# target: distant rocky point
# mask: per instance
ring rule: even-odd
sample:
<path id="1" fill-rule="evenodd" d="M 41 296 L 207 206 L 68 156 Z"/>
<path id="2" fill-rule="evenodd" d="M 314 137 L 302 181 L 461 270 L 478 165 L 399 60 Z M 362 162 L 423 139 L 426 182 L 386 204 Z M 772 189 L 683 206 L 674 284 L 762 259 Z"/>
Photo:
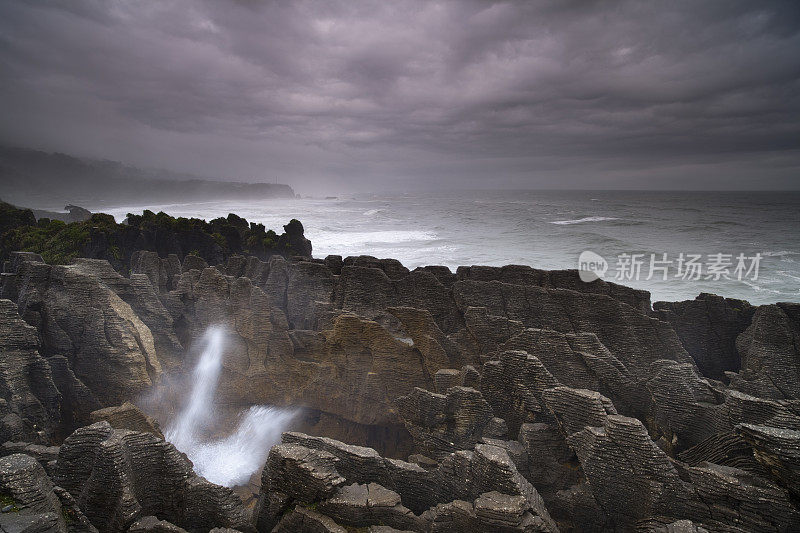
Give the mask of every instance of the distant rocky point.
<path id="1" fill-rule="evenodd" d="M 241 200 L 256 201 L 262 199 L 295 198 L 295 193 L 289 185 L 273 183 L 258 183 L 258 177 L 254 178 L 255 183 L 247 183 L 202 177 L 163 170 L 147 170 L 112 161 L 79 158 L 59 153 L 50 153 L 20 148 L 0 147 L 0 197 L 13 203 L 28 205 L 54 207 L 62 204 L 64 198 L 79 205 L 115 205 L 213 200 Z"/>
<path id="2" fill-rule="evenodd" d="M 107 260 L 117 271 L 128 273 L 138 251 L 153 251 L 164 257 L 175 256 L 178 261 L 183 261 L 189 255 L 206 264 L 218 264 L 235 254 L 246 254 L 266 261 L 273 255 L 310 257 L 312 250 L 310 241 L 304 237 L 303 224 L 296 220 L 289 221 L 281 235 L 261 224 L 250 223 L 234 214 L 208 221 L 193 218 L 173 217 L 162 212 L 156 213 L 146 210 L 140 215 L 129 213 L 124 223 L 117 223 L 111 215 L 91 212 L 68 204 L 69 213 L 53 213 L 20 208 L 0 201 L 0 261 L 7 260 L 13 250 L 38 253 L 50 264 L 66 264 L 78 257 Z"/>

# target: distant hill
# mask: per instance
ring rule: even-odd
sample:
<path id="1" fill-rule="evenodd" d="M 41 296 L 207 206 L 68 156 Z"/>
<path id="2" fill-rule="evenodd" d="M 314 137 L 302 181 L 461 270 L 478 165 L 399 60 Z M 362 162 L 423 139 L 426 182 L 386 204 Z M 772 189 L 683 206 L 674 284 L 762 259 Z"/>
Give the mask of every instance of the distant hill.
<path id="1" fill-rule="evenodd" d="M 223 199 L 241 199 L 294 198 L 295 194 L 290 186 L 283 184 L 230 182 L 161 170 L 151 170 L 138 168 L 113 161 L 79 158 L 64 154 L 9 147 L 0 147 L 0 197 L 10 202 L 36 207 L 60 208 L 69 203 L 80 205 L 102 206 L 181 201 L 197 201 Z"/>

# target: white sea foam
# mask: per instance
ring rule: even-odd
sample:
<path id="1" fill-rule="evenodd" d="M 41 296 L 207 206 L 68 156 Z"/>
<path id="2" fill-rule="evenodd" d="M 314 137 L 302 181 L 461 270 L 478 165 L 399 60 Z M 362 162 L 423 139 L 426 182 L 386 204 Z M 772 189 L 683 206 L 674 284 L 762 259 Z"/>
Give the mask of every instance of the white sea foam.
<path id="1" fill-rule="evenodd" d="M 569 220 L 553 221 L 550 223 L 558 225 L 568 225 L 585 223 L 590 222 L 598 222 L 614 220 L 619 220 L 619 218 L 617 217 L 591 216 L 573 220 Z"/>
<path id="2" fill-rule="evenodd" d="M 776 274 L 783 276 L 796 281 L 800 282 L 800 276 L 795 275 L 791 273 L 784 271 L 777 271 Z"/>
<path id="3" fill-rule="evenodd" d="M 760 255 L 770 257 L 783 257 L 793 255 L 798 255 L 799 253 L 800 252 L 788 251 L 766 251 L 768 252 L 764 252 Z"/>
<path id="4" fill-rule="evenodd" d="M 383 231 L 357 232 L 344 232 L 320 231 L 315 233 L 313 243 L 315 253 L 323 256 L 328 253 L 340 253 L 344 251 L 348 254 L 363 253 L 375 247 L 384 247 L 388 245 L 405 244 L 419 242 L 427 242 L 437 240 L 438 236 L 434 232 L 418 230 L 385 230 Z"/>
<path id="5" fill-rule="evenodd" d="M 750 281 L 746 279 L 742 279 L 741 282 L 748 286 L 757 292 L 767 292 L 775 294 L 781 294 L 781 290 L 771 289 L 767 288 Z"/>
<path id="6" fill-rule="evenodd" d="M 214 396 L 217 389 L 225 351 L 225 329 L 218 327 L 210 327 L 203 338 L 204 349 L 192 373 L 191 387 L 182 409 L 166 428 L 164 437 L 192 460 L 196 472 L 215 484 L 231 487 L 244 484 L 263 464 L 271 446 L 278 441 L 282 432 L 295 416 L 295 411 L 279 409 L 261 405 L 253 406 L 244 412 L 235 430 L 229 436 L 216 440 L 204 440 L 201 435 L 214 424 L 213 415 Z"/>

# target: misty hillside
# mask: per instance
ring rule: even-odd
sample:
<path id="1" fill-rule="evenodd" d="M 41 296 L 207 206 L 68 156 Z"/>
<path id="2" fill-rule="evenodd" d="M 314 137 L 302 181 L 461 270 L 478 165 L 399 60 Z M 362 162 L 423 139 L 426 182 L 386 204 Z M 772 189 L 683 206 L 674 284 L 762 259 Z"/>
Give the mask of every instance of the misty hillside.
<path id="1" fill-rule="evenodd" d="M 68 203 L 93 206 L 107 206 L 134 203 L 186 201 L 200 201 L 208 199 L 239 199 L 294 198 L 294 192 L 290 186 L 281 184 L 228 182 L 162 170 L 142 169 L 113 161 L 78 158 L 63 154 L 0 146 L 0 198 L 13 203 L 34 207 L 59 209 Z"/>

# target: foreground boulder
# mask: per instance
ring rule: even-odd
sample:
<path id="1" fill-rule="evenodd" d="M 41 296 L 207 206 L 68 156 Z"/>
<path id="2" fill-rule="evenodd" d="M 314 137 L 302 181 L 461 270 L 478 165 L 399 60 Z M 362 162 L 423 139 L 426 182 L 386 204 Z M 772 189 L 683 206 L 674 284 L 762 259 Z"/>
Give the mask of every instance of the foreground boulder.
<path id="1" fill-rule="evenodd" d="M 257 531 L 286 530 L 287 523 L 314 523 L 307 531 L 337 531 L 336 527 L 356 528 L 385 525 L 398 530 L 425 532 L 492 531 L 559 531 L 535 488 L 521 476 L 505 450 L 496 446 L 480 444 L 472 451 L 459 451 L 445 458 L 436 469 L 426 470 L 414 464 L 381 457 L 373 449 L 347 445 L 338 441 L 295 433 L 285 433 L 282 444 L 272 449 L 262 477 L 262 490 L 255 515 Z M 329 529 L 313 529 L 324 525 Z"/>
<path id="2" fill-rule="evenodd" d="M 33 457 L 23 454 L 13 454 L 0 459 L 0 491 L 3 508 L 0 517 L 0 529 L 5 532 L 52 532 L 93 533 L 97 531 L 77 507 L 69 494 L 59 487 L 54 486 L 42 467 Z"/>
<path id="3" fill-rule="evenodd" d="M 189 531 L 206 531 L 213 527 L 226 527 L 247 531 L 251 530 L 247 512 L 239 499 L 231 489 L 217 486 L 196 475 L 189 460 L 170 444 L 149 433 L 113 429 L 108 422 L 104 421 L 79 429 L 65 440 L 59 452 L 54 481 L 69 492 L 94 526 L 103 531 L 125 531 L 139 518 L 151 515 L 158 516 Z"/>

